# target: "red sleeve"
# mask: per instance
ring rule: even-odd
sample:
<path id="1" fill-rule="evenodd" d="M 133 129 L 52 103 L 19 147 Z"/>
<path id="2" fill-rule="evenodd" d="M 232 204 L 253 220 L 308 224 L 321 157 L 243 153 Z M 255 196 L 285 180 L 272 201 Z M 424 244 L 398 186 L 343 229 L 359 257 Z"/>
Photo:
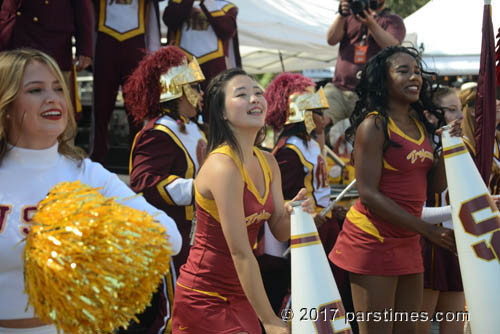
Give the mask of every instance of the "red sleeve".
<path id="1" fill-rule="evenodd" d="M 275 152 L 275 157 L 278 163 L 281 173 L 283 194 L 285 200 L 289 200 L 293 199 L 300 189 L 304 187 L 304 180 L 306 175 L 302 164 L 298 155 L 292 150 L 288 148 L 284 147 Z"/>
<path id="2" fill-rule="evenodd" d="M 222 15 L 212 16 L 202 1 L 200 7 L 206 16 L 210 24 L 213 28 L 218 38 L 222 40 L 227 40 L 235 36 L 237 27 L 236 20 L 238 12 L 238 8 L 231 4 L 232 8 L 230 8 L 226 13 L 223 9 L 224 14 Z"/>
<path id="3" fill-rule="evenodd" d="M 72 3 L 73 5 L 75 24 L 76 56 L 81 55 L 93 58 L 93 42 L 94 20 L 93 5 L 91 0 L 73 0 Z"/>
<path id="4" fill-rule="evenodd" d="M 169 0 L 169 2 L 163 13 L 162 19 L 169 31 L 174 31 L 180 28 L 183 22 L 189 18 L 194 1 L 195 0 Z"/>
<path id="5" fill-rule="evenodd" d="M 161 131 L 153 130 L 149 130 L 144 132 L 138 137 L 132 150 L 131 161 L 130 184 L 131 188 L 137 193 L 142 192 L 147 201 L 154 205 L 170 205 L 158 190 L 157 185 L 162 181 L 167 179 L 172 174 L 173 164 L 176 159 L 185 159 L 184 154 L 171 137 Z"/>
<path id="6" fill-rule="evenodd" d="M 390 14 L 384 25 L 384 29 L 401 43 L 402 43 L 404 39 L 406 34 L 406 30 L 403 19 L 399 16 L 394 14 Z"/>

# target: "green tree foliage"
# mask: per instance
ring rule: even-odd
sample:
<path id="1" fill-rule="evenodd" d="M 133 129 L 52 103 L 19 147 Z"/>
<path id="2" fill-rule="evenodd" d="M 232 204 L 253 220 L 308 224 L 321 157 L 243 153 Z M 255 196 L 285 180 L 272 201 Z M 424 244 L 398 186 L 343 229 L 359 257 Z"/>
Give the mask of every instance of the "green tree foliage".
<path id="1" fill-rule="evenodd" d="M 405 18 L 420 8 L 424 5 L 430 1 L 428 0 L 386 0 L 386 7 L 391 8 L 391 10 L 399 15 L 404 18 Z"/>
<path id="2" fill-rule="evenodd" d="M 270 82 L 278 73 L 265 73 L 263 74 L 257 74 L 253 75 L 253 76 L 258 83 L 265 89 Z"/>

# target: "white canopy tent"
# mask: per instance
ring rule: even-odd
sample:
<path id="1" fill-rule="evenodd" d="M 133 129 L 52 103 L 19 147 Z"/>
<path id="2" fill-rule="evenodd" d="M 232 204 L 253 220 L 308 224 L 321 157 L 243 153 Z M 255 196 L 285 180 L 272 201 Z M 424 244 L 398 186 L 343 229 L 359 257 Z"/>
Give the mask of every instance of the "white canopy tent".
<path id="1" fill-rule="evenodd" d="M 243 65 L 246 70 L 253 73 L 291 71 L 309 69 L 317 69 L 333 67 L 337 59 L 338 47 L 329 46 L 326 41 L 326 34 L 335 17 L 339 1 L 328 0 L 232 0 L 239 8 L 238 24 L 240 44 Z"/>
<path id="2" fill-rule="evenodd" d="M 440 75 L 477 75 L 479 71 L 479 65 L 482 37 L 483 0 L 431 0 L 430 2 L 405 19 L 407 34 L 415 33 L 418 47 L 423 49 L 424 60 L 428 69 L 436 72 Z M 493 32 L 496 36 L 500 21 L 500 1 L 492 1 Z"/>
<path id="3" fill-rule="evenodd" d="M 239 9 L 237 22 L 241 56 L 244 69 L 251 73 L 281 72 L 282 70 L 293 71 L 308 69 L 321 69 L 334 67 L 337 57 L 338 47 L 329 46 L 326 41 L 326 35 L 329 27 L 333 21 L 338 7 L 338 1 L 334 0 L 231 0 Z M 160 3 L 161 13 L 167 4 L 167 1 Z M 166 28 L 162 22 L 162 35 L 166 36 Z"/>
<path id="4" fill-rule="evenodd" d="M 332 77 L 338 53 L 338 45 L 334 47 L 327 44 L 326 38 L 327 32 L 335 17 L 339 5 L 339 0 L 229 0 L 239 8 L 239 12 L 237 20 L 241 56 L 244 69 L 250 73 L 275 73 L 284 71 L 317 70 L 310 73 L 319 77 Z M 405 44 L 415 45 L 415 34 L 407 34 Z M 162 1 L 159 6 L 162 14 L 169 1 Z M 167 27 L 161 22 L 162 37 L 166 36 Z M 454 0 L 458 1 L 469 1 L 467 0 Z"/>

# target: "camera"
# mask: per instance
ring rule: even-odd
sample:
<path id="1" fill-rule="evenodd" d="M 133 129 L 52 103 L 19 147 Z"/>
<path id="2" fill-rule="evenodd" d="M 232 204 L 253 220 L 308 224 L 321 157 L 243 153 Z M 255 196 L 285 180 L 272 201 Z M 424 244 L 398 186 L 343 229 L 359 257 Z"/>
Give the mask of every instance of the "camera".
<path id="1" fill-rule="evenodd" d="M 355 15 L 359 15 L 364 18 L 363 10 L 367 10 L 369 9 L 376 10 L 378 7 L 377 0 L 351 0 L 350 3 L 351 10 L 354 16 Z"/>

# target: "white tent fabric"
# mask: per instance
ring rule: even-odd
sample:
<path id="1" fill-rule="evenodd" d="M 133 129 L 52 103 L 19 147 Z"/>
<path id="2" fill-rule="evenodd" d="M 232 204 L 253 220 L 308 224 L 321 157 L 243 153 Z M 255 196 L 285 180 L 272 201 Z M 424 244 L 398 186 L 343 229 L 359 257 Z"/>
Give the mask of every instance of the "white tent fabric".
<path id="1" fill-rule="evenodd" d="M 484 0 L 431 0 L 429 3 L 405 19 L 407 34 L 414 33 L 417 37 L 417 46 L 423 48 L 423 56 L 428 69 L 436 72 L 440 75 L 466 75 L 470 74 L 477 75 L 479 71 L 479 65 L 482 37 L 482 23 Z M 494 34 L 496 35 L 500 22 L 500 1 L 492 1 L 492 13 Z"/>
<path id="2" fill-rule="evenodd" d="M 281 72 L 283 68 L 288 71 L 329 68 L 334 66 L 337 57 L 338 47 L 329 46 L 326 41 L 326 35 L 329 27 L 335 17 L 339 2 L 335 0 L 231 0 L 239 9 L 237 22 L 241 56 L 244 69 L 251 73 Z M 162 13 L 168 2 L 162 1 L 160 7 Z M 162 35 L 166 36 L 166 27 L 162 22 Z"/>
<path id="3" fill-rule="evenodd" d="M 283 70 L 282 65 L 286 71 L 290 71 L 333 67 L 337 58 L 338 46 L 334 47 L 328 45 L 326 41 L 326 34 L 335 17 L 339 1 L 328 0 L 232 0 L 239 8 L 238 25 L 243 67 L 248 71 L 253 73 L 274 72 L 279 72 Z M 282 63 L 279 58 L 281 53 Z"/>

